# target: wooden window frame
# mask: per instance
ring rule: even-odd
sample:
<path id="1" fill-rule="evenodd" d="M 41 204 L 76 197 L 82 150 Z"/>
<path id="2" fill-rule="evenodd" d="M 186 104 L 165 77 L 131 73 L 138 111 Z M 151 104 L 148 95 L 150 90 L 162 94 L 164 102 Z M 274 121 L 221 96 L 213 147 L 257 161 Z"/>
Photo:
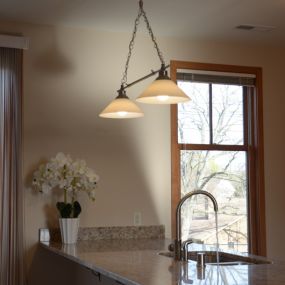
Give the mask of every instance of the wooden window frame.
<path id="1" fill-rule="evenodd" d="M 249 74 L 255 75 L 256 79 L 255 87 L 251 93 L 250 102 L 244 104 L 245 112 L 245 116 L 251 115 L 245 118 L 248 123 L 244 135 L 250 135 L 251 139 L 248 144 L 240 145 L 240 150 L 246 150 L 248 154 L 248 167 L 247 171 L 248 175 L 248 192 L 249 248 L 249 253 L 266 256 L 266 235 L 265 212 L 264 166 L 263 122 L 263 109 L 262 86 L 262 69 L 258 67 L 227 65 L 180 61 L 171 60 L 170 65 L 170 69 L 171 79 L 176 82 L 176 76 L 177 70 L 182 69 L 198 70 L 207 72 L 208 71 Z M 178 110 L 177 105 L 172 105 L 171 108 L 171 215 L 172 235 L 175 239 L 176 217 L 175 219 L 176 208 L 181 197 L 180 186 L 180 152 L 181 148 L 178 143 L 178 137 L 177 120 Z M 215 145 L 212 150 L 236 150 L 237 146 L 225 145 Z M 195 148 L 201 150 L 201 145 L 197 147 L 194 143 L 183 146 L 183 149 L 188 149 L 195 150 Z"/>

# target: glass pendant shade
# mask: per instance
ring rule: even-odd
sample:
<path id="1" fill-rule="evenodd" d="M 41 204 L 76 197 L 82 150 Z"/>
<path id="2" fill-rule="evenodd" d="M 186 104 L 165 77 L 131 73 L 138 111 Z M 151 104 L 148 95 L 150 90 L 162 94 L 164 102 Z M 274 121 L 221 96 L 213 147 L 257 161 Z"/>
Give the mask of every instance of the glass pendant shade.
<path id="1" fill-rule="evenodd" d="M 99 116 L 103 118 L 123 119 L 144 117 L 144 115 L 141 109 L 125 95 L 125 91 L 124 90 L 120 90 L 119 92 L 119 96 L 118 96 L 101 112 Z"/>
<path id="2" fill-rule="evenodd" d="M 172 80 L 168 77 L 166 72 L 162 66 L 159 77 L 145 89 L 143 93 L 135 100 L 142 103 L 155 104 L 173 104 L 182 103 L 191 100 Z"/>

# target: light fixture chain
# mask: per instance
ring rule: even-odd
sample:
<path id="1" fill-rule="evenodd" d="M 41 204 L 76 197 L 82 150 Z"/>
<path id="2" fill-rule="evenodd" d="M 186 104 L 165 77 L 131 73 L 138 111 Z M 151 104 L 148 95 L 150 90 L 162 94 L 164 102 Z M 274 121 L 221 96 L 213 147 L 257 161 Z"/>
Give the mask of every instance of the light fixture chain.
<path id="1" fill-rule="evenodd" d="M 123 86 L 127 84 L 127 77 L 129 64 L 132 53 L 132 51 L 134 47 L 134 43 L 136 36 L 137 30 L 139 23 L 141 15 L 142 17 L 142 12 L 141 8 L 140 8 L 137 16 L 135 20 L 134 30 L 133 31 L 131 40 L 129 44 L 129 50 L 126 63 L 125 65 L 125 69 L 123 75 L 123 77 L 121 81 L 121 85 Z"/>
<path id="2" fill-rule="evenodd" d="M 165 65 L 165 63 L 162 53 L 159 48 L 155 37 L 154 35 L 148 19 L 144 10 L 143 11 L 143 7 L 141 4 L 141 9 L 142 15 L 146 24 L 148 31 L 154 44 L 154 46 L 160 59 L 161 63 L 161 64 Z"/>

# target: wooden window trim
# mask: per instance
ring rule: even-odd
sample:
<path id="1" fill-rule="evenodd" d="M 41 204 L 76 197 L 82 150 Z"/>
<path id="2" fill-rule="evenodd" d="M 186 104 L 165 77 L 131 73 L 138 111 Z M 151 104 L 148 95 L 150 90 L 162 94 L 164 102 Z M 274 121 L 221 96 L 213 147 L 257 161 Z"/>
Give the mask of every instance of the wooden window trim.
<path id="1" fill-rule="evenodd" d="M 248 145 L 235 146 L 227 145 L 222 147 L 223 149 L 232 150 L 247 150 L 249 155 L 248 172 L 250 193 L 248 198 L 249 210 L 248 214 L 250 227 L 249 236 L 249 251 L 254 254 L 266 256 L 266 235 L 265 212 L 264 166 L 264 154 L 263 131 L 263 109 L 262 86 L 262 69 L 258 67 L 253 67 L 229 65 L 213 64 L 193 62 L 178 61 L 172 60 L 170 63 L 170 72 L 172 81 L 176 81 L 176 74 L 178 69 L 185 69 L 222 72 L 252 74 L 256 76 L 256 85 L 251 97 L 253 102 L 250 102 L 250 106 L 251 118 L 248 125 L 245 130 L 246 137 L 250 131 L 252 140 Z M 181 147 L 178 143 L 177 139 L 178 135 L 177 122 L 177 118 L 178 112 L 177 105 L 172 105 L 171 108 L 171 214 L 172 236 L 175 237 L 175 230 L 176 222 L 175 217 L 176 207 L 180 199 L 180 153 Z M 187 144 L 183 149 L 201 149 L 202 145 Z M 215 145 L 212 150 L 220 150 L 222 148 L 219 145 Z M 249 112 L 245 112 L 246 116 Z"/>

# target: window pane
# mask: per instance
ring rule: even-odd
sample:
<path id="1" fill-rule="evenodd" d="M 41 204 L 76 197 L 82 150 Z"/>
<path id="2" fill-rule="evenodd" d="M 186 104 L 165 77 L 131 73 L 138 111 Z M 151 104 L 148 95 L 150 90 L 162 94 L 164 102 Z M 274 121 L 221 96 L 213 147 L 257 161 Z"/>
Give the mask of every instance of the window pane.
<path id="1" fill-rule="evenodd" d="M 178 81 L 178 85 L 191 99 L 191 101 L 182 104 L 178 104 L 178 142 L 181 143 L 204 144 L 209 144 L 210 139 L 209 134 L 209 84 L 205 83 L 197 83 Z"/>
<path id="2" fill-rule="evenodd" d="M 181 197 L 193 190 L 202 189 L 207 191 L 214 195 L 217 200 L 219 206 L 218 219 L 218 232 L 220 248 L 227 249 L 234 249 L 243 252 L 248 252 L 247 213 L 247 188 L 246 165 L 246 153 L 234 151 L 182 151 L 181 152 Z M 182 235 L 183 239 L 191 237 L 202 240 L 206 244 L 216 244 L 215 221 L 214 213 L 212 204 L 210 200 L 201 195 L 192 197 L 191 201 L 185 203 L 182 209 Z"/>
<path id="3" fill-rule="evenodd" d="M 212 84 L 213 118 L 213 142 L 216 144 L 242 145 L 244 143 L 243 116 L 243 86 L 228 85 L 216 84 Z"/>

